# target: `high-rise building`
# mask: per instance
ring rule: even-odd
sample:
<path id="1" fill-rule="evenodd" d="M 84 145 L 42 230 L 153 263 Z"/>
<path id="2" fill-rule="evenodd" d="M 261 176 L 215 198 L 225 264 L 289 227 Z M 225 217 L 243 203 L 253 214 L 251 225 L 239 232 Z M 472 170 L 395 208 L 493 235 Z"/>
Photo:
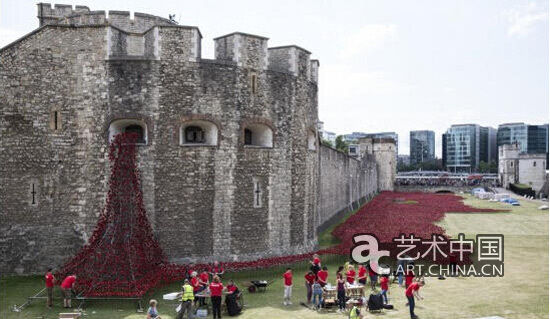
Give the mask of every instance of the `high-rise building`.
<path id="1" fill-rule="evenodd" d="M 435 135 L 434 131 L 424 130 L 420 131 L 410 131 L 410 165 L 414 164 L 432 161 L 435 159 Z"/>
<path id="2" fill-rule="evenodd" d="M 480 162 L 483 161 L 487 163 L 491 163 L 492 162 L 497 163 L 498 152 L 497 151 L 497 130 L 491 127 L 480 127 Z"/>
<path id="3" fill-rule="evenodd" d="M 446 168 L 447 154 L 447 146 L 446 135 L 444 132 L 442 135 L 442 165 L 445 169 Z"/>
<path id="4" fill-rule="evenodd" d="M 513 144 L 517 143 L 519 147 L 519 152 L 523 153 L 527 152 L 528 136 L 528 125 L 524 123 L 505 123 L 498 126 L 497 141 L 497 146 L 508 144 Z"/>
<path id="5" fill-rule="evenodd" d="M 482 127 L 476 124 L 462 124 L 458 125 L 452 125 L 442 137 L 446 140 L 443 142 L 444 158 L 444 164 L 448 170 L 456 172 L 476 172 L 479 168 L 479 163 L 483 161 L 488 163 L 496 159 L 496 133 L 494 128 L 486 127 Z"/>
<path id="6" fill-rule="evenodd" d="M 545 154 L 548 159 L 548 124 L 540 125 L 531 125 L 520 122 L 521 123 L 507 123 L 499 125 L 497 137 L 497 145 L 499 146 L 511 144 L 518 144 L 520 154 L 528 153 L 531 154 Z"/>
<path id="7" fill-rule="evenodd" d="M 541 154 L 548 153 L 548 131 L 549 127 L 548 123 L 543 125 L 529 125 L 527 129 L 527 153 L 536 154 Z"/>

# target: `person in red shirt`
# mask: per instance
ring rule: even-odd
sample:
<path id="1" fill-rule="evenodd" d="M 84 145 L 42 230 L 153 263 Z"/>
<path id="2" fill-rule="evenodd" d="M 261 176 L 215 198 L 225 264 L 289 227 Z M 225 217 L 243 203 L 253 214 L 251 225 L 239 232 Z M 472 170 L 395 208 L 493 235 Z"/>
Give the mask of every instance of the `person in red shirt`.
<path id="1" fill-rule="evenodd" d="M 353 265 L 350 265 L 349 264 L 347 274 L 346 272 L 347 281 L 349 284 L 353 284 L 355 280 L 355 277 L 356 273 L 354 269 Z"/>
<path id="2" fill-rule="evenodd" d="M 327 283 L 328 277 L 328 269 L 325 265 L 320 272 L 317 273 L 317 277 L 318 281 L 321 286 L 321 287 L 325 287 Z"/>
<path id="3" fill-rule="evenodd" d="M 313 259 L 314 260 L 310 261 L 311 265 L 310 269 L 317 277 L 317 273 L 321 270 L 321 261 L 318 255 L 316 254 L 313 255 Z"/>
<path id="4" fill-rule="evenodd" d="M 209 285 L 211 300 L 212 304 L 213 316 L 214 319 L 219 318 L 221 319 L 221 309 L 222 291 L 227 290 L 223 285 L 220 280 L 219 276 L 214 276 L 212 281 Z"/>
<path id="5" fill-rule="evenodd" d="M 231 294 L 232 293 L 238 292 L 238 287 L 235 285 L 233 280 L 230 280 L 228 285 L 226 286 L 227 290 L 227 292 Z"/>
<path id="6" fill-rule="evenodd" d="M 193 288 L 194 295 L 196 295 L 201 292 L 204 288 L 200 283 L 198 276 L 196 271 L 193 271 L 192 270 L 190 283 Z M 201 305 L 205 302 L 200 300 L 204 298 L 199 297 L 195 297 L 195 304 L 198 303 Z"/>
<path id="7" fill-rule="evenodd" d="M 380 279 L 381 294 L 383 298 L 383 302 L 386 304 L 388 303 L 387 296 L 387 292 L 389 289 L 389 282 L 388 275 L 382 275 Z"/>
<path id="8" fill-rule="evenodd" d="M 203 271 L 199 276 L 199 283 L 201 286 L 201 291 L 206 290 L 209 285 L 209 275 L 207 271 Z M 199 305 L 204 306 L 205 304 L 205 298 L 200 298 L 199 303 Z"/>
<path id="9" fill-rule="evenodd" d="M 408 286 L 412 283 L 415 276 L 414 272 L 412 268 L 407 267 L 405 279 L 405 287 L 408 288 Z"/>
<path id="10" fill-rule="evenodd" d="M 285 306 L 292 305 L 291 299 L 292 291 L 292 270 L 291 268 L 287 268 L 285 273 L 283 274 L 284 282 L 284 290 L 283 303 Z"/>
<path id="11" fill-rule="evenodd" d="M 363 285 L 366 285 L 366 274 L 367 270 L 365 266 L 362 264 L 360 264 L 358 270 L 358 282 Z"/>
<path id="12" fill-rule="evenodd" d="M 210 269 L 210 275 L 213 277 L 217 275 L 217 276 L 221 278 L 221 277 L 224 273 L 224 269 L 223 268 L 218 261 L 214 261 L 213 265 Z"/>
<path id="13" fill-rule="evenodd" d="M 66 277 L 63 281 L 60 286 L 63 292 L 64 298 L 64 308 L 71 308 L 71 304 L 72 290 L 74 286 L 77 276 L 73 274 Z"/>
<path id="14" fill-rule="evenodd" d="M 45 283 L 47 294 L 47 305 L 50 309 L 51 308 L 53 304 L 53 287 L 54 289 L 55 278 L 52 273 L 52 270 L 53 269 L 49 268 L 45 276 Z"/>
<path id="15" fill-rule="evenodd" d="M 422 286 L 426 283 L 422 280 L 420 281 L 411 283 L 407 288 L 405 292 L 405 294 L 408 300 L 409 309 L 410 311 L 410 315 L 411 319 L 416 319 L 417 317 L 414 312 L 415 304 L 415 297 L 422 300 L 424 298 L 420 295 L 419 291 Z"/>
<path id="16" fill-rule="evenodd" d="M 311 303 L 312 293 L 312 286 L 315 281 L 316 277 L 314 273 L 311 271 L 310 271 L 304 276 L 305 279 L 305 283 L 307 295 L 307 304 L 309 304 Z"/>

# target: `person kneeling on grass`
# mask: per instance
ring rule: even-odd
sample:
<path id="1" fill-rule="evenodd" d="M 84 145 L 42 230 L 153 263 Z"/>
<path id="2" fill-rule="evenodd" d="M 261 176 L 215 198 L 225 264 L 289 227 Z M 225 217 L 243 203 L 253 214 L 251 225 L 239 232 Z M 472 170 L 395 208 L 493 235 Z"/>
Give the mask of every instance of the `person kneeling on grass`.
<path id="1" fill-rule="evenodd" d="M 287 268 L 285 273 L 283 274 L 284 282 L 284 299 L 283 303 L 285 306 L 290 305 L 292 305 L 291 299 L 292 291 L 292 270 L 291 268 Z"/>
<path id="2" fill-rule="evenodd" d="M 150 306 L 147 311 L 147 319 L 160 319 L 162 318 L 158 315 L 157 306 L 157 302 L 155 299 L 151 299 L 149 303 L 150 305 Z"/>
<path id="3" fill-rule="evenodd" d="M 419 291 L 421 287 L 425 284 L 424 280 L 419 280 L 421 281 L 416 281 L 411 283 L 407 288 L 405 292 L 406 296 L 408 300 L 408 304 L 410 312 L 410 315 L 411 319 L 416 319 L 417 317 L 414 312 L 415 304 L 415 297 L 421 300 L 423 300 L 423 299 L 422 295 L 421 297 Z"/>

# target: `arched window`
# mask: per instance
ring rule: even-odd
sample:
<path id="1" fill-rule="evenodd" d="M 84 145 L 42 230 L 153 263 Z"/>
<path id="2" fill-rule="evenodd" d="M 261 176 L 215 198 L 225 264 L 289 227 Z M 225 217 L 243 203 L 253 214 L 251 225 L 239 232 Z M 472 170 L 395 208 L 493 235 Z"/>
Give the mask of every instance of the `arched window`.
<path id="1" fill-rule="evenodd" d="M 314 131 L 310 130 L 308 130 L 308 138 L 307 136 L 308 142 L 308 149 L 314 151 L 315 151 L 317 147 L 316 146 L 316 135 Z"/>
<path id="2" fill-rule="evenodd" d="M 134 133 L 138 136 L 137 140 L 137 144 L 147 145 L 147 127 L 144 121 L 137 119 L 119 119 L 112 122 L 109 127 L 109 143 L 113 140 L 114 136 L 121 133 Z"/>
<path id="3" fill-rule="evenodd" d="M 273 133 L 271 128 L 267 125 L 259 123 L 254 123 L 246 126 L 243 132 L 244 136 L 243 137 L 244 145 L 248 147 L 262 147 L 273 148 Z"/>
<path id="4" fill-rule="evenodd" d="M 137 134 L 137 143 L 144 144 L 145 144 L 144 131 L 142 126 L 134 124 L 132 124 L 125 127 L 124 126 L 123 132 L 126 133 L 133 133 Z"/>
<path id="5" fill-rule="evenodd" d="M 252 145 L 252 131 L 249 129 L 245 129 L 244 132 L 244 144 L 247 145 Z"/>
<path id="6" fill-rule="evenodd" d="M 185 143 L 204 143 L 204 132 L 201 127 L 195 126 L 189 126 L 185 128 Z"/>
<path id="7" fill-rule="evenodd" d="M 212 122 L 205 120 L 190 120 L 183 123 L 180 130 L 180 145 L 185 146 L 196 146 L 207 145 L 214 146 L 218 145 L 218 127 Z"/>

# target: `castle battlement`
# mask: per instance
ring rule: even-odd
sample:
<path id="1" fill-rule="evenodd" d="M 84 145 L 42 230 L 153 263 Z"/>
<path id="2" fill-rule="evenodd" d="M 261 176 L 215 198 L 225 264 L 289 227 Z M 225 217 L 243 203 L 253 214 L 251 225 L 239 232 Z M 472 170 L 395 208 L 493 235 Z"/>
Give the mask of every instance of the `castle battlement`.
<path id="1" fill-rule="evenodd" d="M 69 26 L 83 27 L 88 26 L 108 26 L 107 43 L 107 60 L 133 59 L 160 60 L 164 58 L 177 59 L 181 61 L 214 63 L 231 64 L 248 69 L 276 71 L 303 77 L 313 82 L 317 83 L 319 64 L 318 60 L 310 60 L 311 53 L 307 50 L 295 45 L 268 47 L 268 38 L 261 36 L 240 32 L 235 32 L 215 38 L 215 60 L 203 60 L 201 54 L 201 47 L 202 35 L 197 27 L 179 25 L 168 19 L 144 13 L 134 13 L 133 19 L 129 11 L 92 11 L 86 6 L 76 6 L 60 4 L 53 6 L 49 3 L 38 3 L 38 16 L 41 26 L 46 25 Z"/>
<path id="2" fill-rule="evenodd" d="M 154 26 L 163 25 L 175 25 L 176 23 L 168 19 L 144 13 L 135 12 L 133 19 L 129 11 L 118 11 L 114 10 L 106 11 L 90 11 L 89 7 L 77 5 L 73 9 L 73 5 L 57 4 L 53 6 L 49 3 L 37 3 L 38 11 L 38 17 L 40 22 L 40 26 L 47 24 L 61 24 L 81 26 L 84 25 L 97 25 L 108 24 L 130 33 L 142 33 L 150 29 Z"/>

